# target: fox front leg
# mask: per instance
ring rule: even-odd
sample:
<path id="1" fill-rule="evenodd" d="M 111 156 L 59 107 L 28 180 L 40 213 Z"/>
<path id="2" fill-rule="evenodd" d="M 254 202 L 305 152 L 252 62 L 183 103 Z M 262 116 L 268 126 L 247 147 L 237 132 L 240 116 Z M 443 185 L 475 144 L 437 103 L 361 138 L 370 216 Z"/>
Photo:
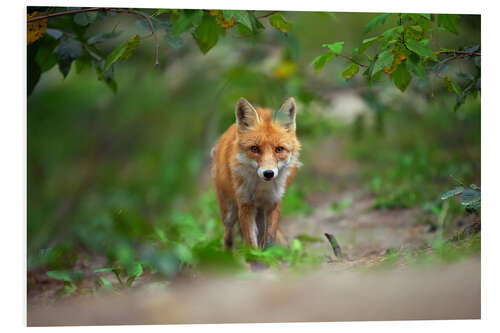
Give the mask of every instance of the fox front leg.
<path id="1" fill-rule="evenodd" d="M 266 231 L 264 247 L 265 248 L 269 247 L 273 245 L 276 239 L 276 235 L 278 227 L 279 219 L 281 208 L 281 201 L 280 201 L 265 211 L 266 227 L 267 225 Z"/>
<path id="2" fill-rule="evenodd" d="M 253 246 L 254 247 L 258 247 L 258 242 L 257 240 L 258 236 L 258 232 L 257 225 L 255 220 L 257 211 L 255 207 L 247 204 L 240 204 L 238 207 L 238 218 L 244 242 Z"/>

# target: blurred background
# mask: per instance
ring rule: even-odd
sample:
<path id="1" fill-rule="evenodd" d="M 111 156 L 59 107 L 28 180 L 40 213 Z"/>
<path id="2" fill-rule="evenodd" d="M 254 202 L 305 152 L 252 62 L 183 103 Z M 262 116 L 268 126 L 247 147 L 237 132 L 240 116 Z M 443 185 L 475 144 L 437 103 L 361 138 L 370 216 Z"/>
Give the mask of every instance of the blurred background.
<path id="1" fill-rule="evenodd" d="M 160 33 L 159 66 L 154 66 L 154 42 L 150 32 L 139 24 L 133 15 L 119 14 L 95 21 L 87 27 L 86 35 L 93 36 L 116 29 L 122 31 L 116 39 L 103 41 L 100 46 L 107 53 L 136 34 L 142 35 L 142 41 L 128 61 L 113 64 L 116 93 L 89 68 L 78 73 L 74 63 L 65 79 L 56 65 L 43 74 L 27 101 L 28 219 L 27 231 L 28 259 L 28 297 L 91 293 L 97 290 L 135 286 L 141 281 L 172 281 L 198 270 L 240 272 L 246 270 L 246 260 L 257 258 L 276 268 L 284 260 L 291 269 L 320 266 L 336 259 L 323 233 L 332 231 L 348 256 L 362 260 L 375 254 L 385 263 L 418 258 L 399 255 L 408 243 L 413 249 L 440 248 L 434 255 L 448 261 L 479 253 L 480 238 L 462 247 L 454 245 L 448 249 L 441 241 L 479 218 L 477 212 L 467 213 L 458 200 L 442 201 L 439 195 L 457 186 L 456 181 L 480 186 L 480 97 L 468 98 L 458 111 L 454 111 L 456 97 L 442 81 L 430 75 L 413 79 L 405 92 L 399 91 L 390 80 L 370 85 L 360 74 L 347 81 L 341 74 L 350 61 L 337 57 L 316 74 L 310 62 L 325 50 L 321 44 L 343 41 L 347 54 L 364 39 L 380 33 L 393 26 L 397 16 L 390 17 L 369 34 L 364 34 L 365 25 L 378 14 L 368 13 L 338 13 L 282 12 L 293 27 L 287 34 L 272 28 L 266 18 L 261 21 L 266 28 L 256 36 L 245 38 L 225 34 L 213 49 L 203 54 L 189 33 L 181 34 L 182 44 L 175 50 Z M 210 150 L 224 130 L 234 122 L 234 106 L 240 96 L 255 104 L 277 109 L 289 95 L 298 101 L 297 134 L 303 146 L 302 161 L 304 165 L 283 200 L 282 224 L 290 246 L 263 253 L 241 247 L 232 254 L 222 249 L 222 226 L 214 193 L 209 180 Z M 480 43 L 480 16 L 461 15 L 459 35 L 443 31 L 436 32 L 440 47 L 455 49 Z M 467 63 L 456 61 L 448 65 L 449 76 L 468 70 Z M 417 236 L 394 236 L 402 225 Z M 363 223 L 370 224 L 370 229 L 363 229 Z"/>

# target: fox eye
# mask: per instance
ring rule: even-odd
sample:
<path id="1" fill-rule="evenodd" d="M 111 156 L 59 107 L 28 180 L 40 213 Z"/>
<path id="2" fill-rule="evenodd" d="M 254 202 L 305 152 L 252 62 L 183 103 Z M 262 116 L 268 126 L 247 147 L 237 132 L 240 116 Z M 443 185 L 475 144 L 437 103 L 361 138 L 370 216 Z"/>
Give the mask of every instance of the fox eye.
<path id="1" fill-rule="evenodd" d="M 278 153 L 282 152 L 284 149 L 282 146 L 279 146 L 275 148 L 275 152 Z"/>
<path id="2" fill-rule="evenodd" d="M 259 148 L 256 146 L 251 146 L 251 148 L 250 148 L 252 152 L 256 153 L 259 152 Z"/>

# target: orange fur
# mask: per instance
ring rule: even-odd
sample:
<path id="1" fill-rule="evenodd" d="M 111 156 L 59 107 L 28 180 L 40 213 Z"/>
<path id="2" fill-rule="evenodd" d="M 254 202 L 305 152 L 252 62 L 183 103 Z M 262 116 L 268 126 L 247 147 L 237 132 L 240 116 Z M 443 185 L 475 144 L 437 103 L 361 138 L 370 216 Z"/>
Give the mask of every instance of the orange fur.
<path id="1" fill-rule="evenodd" d="M 278 227 L 281 203 L 281 199 L 286 189 L 291 183 L 300 165 L 298 161 L 299 153 L 301 147 L 295 133 L 295 101 L 289 98 L 275 115 L 270 109 L 254 108 L 243 98 L 238 101 L 236 109 L 236 122 L 220 138 L 214 149 L 211 174 L 220 208 L 221 216 L 225 228 L 224 243 L 226 247 L 233 248 L 233 226 L 238 220 L 245 243 L 255 246 L 268 246 L 275 241 Z"/>

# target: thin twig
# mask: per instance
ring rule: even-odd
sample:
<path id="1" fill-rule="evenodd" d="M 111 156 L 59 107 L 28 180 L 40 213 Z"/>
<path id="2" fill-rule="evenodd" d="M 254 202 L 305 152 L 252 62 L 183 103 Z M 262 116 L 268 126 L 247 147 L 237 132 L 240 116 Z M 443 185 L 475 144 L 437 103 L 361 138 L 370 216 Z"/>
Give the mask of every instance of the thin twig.
<path id="1" fill-rule="evenodd" d="M 107 11 L 121 13 L 126 13 L 140 16 L 146 19 L 150 26 L 153 36 L 155 40 L 155 66 L 159 65 L 159 43 L 156 31 L 149 16 L 139 12 L 129 9 L 119 9 L 99 7 L 94 7 L 90 8 L 82 9 L 55 13 L 34 17 L 27 20 L 27 24 L 36 21 L 60 16 L 69 15 L 88 12 L 97 11 Z"/>
<path id="2" fill-rule="evenodd" d="M 279 11 L 273 11 L 269 13 L 261 16 L 256 16 L 256 18 L 261 19 L 261 18 L 265 18 L 273 15 L 277 13 L 279 13 Z"/>
<path id="3" fill-rule="evenodd" d="M 481 53 L 479 52 L 471 52 L 463 51 L 452 50 L 448 51 L 439 51 L 439 54 L 459 54 L 469 56 L 481 56 Z"/>
<path id="4" fill-rule="evenodd" d="M 365 65 L 364 65 L 356 61 L 352 58 L 342 54 L 338 54 L 338 56 L 340 56 L 358 65 L 359 66 L 367 68 L 369 66 Z"/>
<path id="5" fill-rule="evenodd" d="M 34 17 L 27 20 L 27 24 L 32 22 L 49 18 L 54 17 L 81 13 L 95 11 L 107 10 L 106 8 L 96 7 L 92 7 L 94 8 L 81 9 L 55 13 L 39 16 Z"/>

